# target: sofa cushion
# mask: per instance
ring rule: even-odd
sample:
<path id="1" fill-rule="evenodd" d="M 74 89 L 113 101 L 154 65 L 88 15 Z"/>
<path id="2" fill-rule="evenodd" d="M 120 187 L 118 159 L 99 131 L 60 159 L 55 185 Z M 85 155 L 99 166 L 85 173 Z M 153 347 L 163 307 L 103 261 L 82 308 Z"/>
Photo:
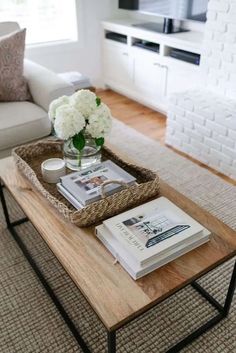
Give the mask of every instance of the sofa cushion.
<path id="1" fill-rule="evenodd" d="M 51 131 L 51 124 L 48 117 L 47 113 L 41 108 L 34 104 L 30 102 L 12 102 L 10 103 L 6 102 L 0 104 L 0 150 L 6 149 L 12 147 L 49 135 Z"/>
<path id="2" fill-rule="evenodd" d="M 30 99 L 30 95 L 28 89 L 26 80 L 23 76 L 24 51 L 25 49 L 25 38 L 26 30 L 24 29 L 5 36 L 0 37 L 0 101 L 24 101 Z"/>

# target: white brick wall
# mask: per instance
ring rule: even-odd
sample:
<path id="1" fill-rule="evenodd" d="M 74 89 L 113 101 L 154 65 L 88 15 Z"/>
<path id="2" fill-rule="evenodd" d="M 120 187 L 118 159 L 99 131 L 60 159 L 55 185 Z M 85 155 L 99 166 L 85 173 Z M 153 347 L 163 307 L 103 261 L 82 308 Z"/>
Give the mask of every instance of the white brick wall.
<path id="1" fill-rule="evenodd" d="M 220 94 L 223 94 L 231 98 L 236 98 L 236 75 L 231 74 L 236 72 L 236 0 L 209 0 L 206 28 L 206 33 L 204 43 L 204 53 L 201 62 L 202 66 L 206 73 L 206 82 L 207 88 L 211 89 Z"/>
<path id="2" fill-rule="evenodd" d="M 166 143 L 186 153 L 219 171 L 235 179 L 236 179 L 236 0 L 210 0 L 209 3 L 203 50 L 203 54 L 201 60 L 201 68 L 205 78 L 205 83 L 204 88 L 199 89 L 177 94 L 172 97 L 168 115 L 168 125 L 166 137 Z"/>
<path id="3" fill-rule="evenodd" d="M 168 115 L 166 139 L 166 143 L 184 152 L 223 173 L 235 179 L 236 173 L 236 100 L 226 98 L 206 90 L 194 90 L 176 94 L 174 100 L 175 104 L 173 104 L 173 99 Z M 186 101 L 191 110 L 186 110 Z"/>

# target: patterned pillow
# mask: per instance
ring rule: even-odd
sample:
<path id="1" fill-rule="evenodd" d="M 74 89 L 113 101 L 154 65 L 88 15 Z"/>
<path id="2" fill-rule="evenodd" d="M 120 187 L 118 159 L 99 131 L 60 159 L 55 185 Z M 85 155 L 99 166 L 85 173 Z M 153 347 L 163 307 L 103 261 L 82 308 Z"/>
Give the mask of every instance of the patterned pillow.
<path id="1" fill-rule="evenodd" d="M 25 46 L 25 42 L 26 29 L 21 30 L 5 36 L 0 37 L 0 101 L 20 101 L 29 100 L 30 96 L 25 78 L 23 76 L 24 54 Z"/>

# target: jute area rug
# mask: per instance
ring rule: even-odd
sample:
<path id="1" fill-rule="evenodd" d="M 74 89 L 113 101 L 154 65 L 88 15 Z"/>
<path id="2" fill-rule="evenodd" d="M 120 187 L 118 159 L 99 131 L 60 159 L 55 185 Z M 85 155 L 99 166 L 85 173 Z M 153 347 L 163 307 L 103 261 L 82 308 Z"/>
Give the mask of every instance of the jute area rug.
<path id="1" fill-rule="evenodd" d="M 63 353 L 82 352 L 52 303 L 43 289 L 6 228 L 1 207 L 0 210 L 0 353 Z M 157 171 L 163 179 L 236 230 L 236 188 L 164 147 L 116 121 L 110 141 L 139 163 Z M 164 352 L 185 335 L 209 318 L 215 311 L 191 287 L 187 287 L 118 332 L 117 337 L 117 353 L 124 353 L 133 352 L 138 353 L 158 353 Z M 106 333 L 102 325 L 74 285 L 40 237 L 30 224 L 24 224 L 18 227 L 22 239 L 30 250 L 32 255 L 91 348 L 92 352 L 99 353 L 106 352 Z M 234 300 L 230 316 L 220 324 L 182 351 L 184 352 L 199 353 L 229 353 L 236 352 L 236 300 Z M 233 261 L 229 261 L 224 265 L 213 271 L 201 279 L 200 283 L 208 290 L 222 303 L 229 280 L 229 275 L 232 269 Z M 6 192 L 10 208 L 12 219 L 17 219 L 22 216 L 22 212 Z"/>

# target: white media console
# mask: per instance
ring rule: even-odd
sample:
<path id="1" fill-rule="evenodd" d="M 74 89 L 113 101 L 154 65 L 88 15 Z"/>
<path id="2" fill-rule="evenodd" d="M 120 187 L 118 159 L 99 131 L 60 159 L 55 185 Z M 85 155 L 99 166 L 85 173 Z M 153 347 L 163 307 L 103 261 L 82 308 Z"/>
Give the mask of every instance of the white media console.
<path id="1" fill-rule="evenodd" d="M 194 88 L 200 83 L 200 69 L 199 65 L 194 64 L 171 57 L 170 54 L 172 49 L 178 49 L 201 55 L 203 39 L 203 33 L 199 32 L 191 31 L 173 34 L 162 34 L 139 28 L 132 26 L 134 20 L 127 19 L 125 20 L 112 20 L 103 22 L 103 75 L 105 85 L 129 97 L 155 109 L 163 112 L 167 112 L 167 97 L 174 92 L 179 92 Z M 113 39 L 108 39 L 109 33 L 121 35 L 120 37 L 123 42 Z M 147 42 L 153 47 L 153 50 L 137 46 L 144 41 Z"/>

